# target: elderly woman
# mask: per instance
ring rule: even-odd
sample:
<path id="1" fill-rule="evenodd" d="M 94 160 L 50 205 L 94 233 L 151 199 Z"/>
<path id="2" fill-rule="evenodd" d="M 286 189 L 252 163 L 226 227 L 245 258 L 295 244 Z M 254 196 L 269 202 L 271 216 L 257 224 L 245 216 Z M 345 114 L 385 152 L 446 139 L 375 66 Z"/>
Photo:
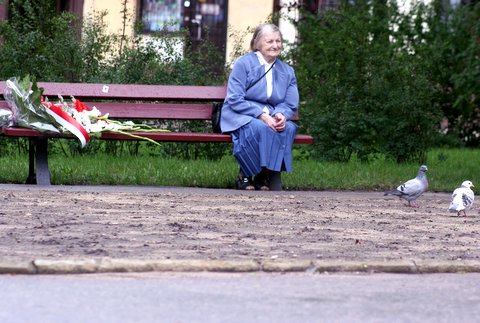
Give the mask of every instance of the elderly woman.
<path id="1" fill-rule="evenodd" d="M 256 189 L 265 190 L 281 190 L 281 186 L 270 187 L 270 179 L 274 177 L 279 178 L 280 171 L 292 172 L 292 147 L 296 131 L 296 126 L 291 120 L 298 108 L 299 98 L 295 74 L 292 67 L 281 61 L 278 57 L 282 49 L 282 35 L 277 26 L 270 24 L 262 24 L 256 28 L 250 45 L 251 52 L 239 58 L 235 63 L 228 81 L 227 93 L 221 114 L 221 128 L 223 132 L 232 134 L 233 154 L 240 166 L 240 171 L 237 181 L 237 189 L 252 190 Z"/>

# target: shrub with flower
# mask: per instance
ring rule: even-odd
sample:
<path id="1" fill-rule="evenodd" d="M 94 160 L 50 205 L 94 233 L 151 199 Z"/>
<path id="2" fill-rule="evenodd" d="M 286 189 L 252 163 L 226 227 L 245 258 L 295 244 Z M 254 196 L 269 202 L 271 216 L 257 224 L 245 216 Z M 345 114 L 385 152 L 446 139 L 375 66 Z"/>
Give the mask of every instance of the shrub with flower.
<path id="1" fill-rule="evenodd" d="M 9 104 L 10 109 L 9 113 L 3 111 L 2 115 L 5 115 L 5 120 L 11 120 L 11 122 L 0 124 L 0 126 L 13 126 L 31 128 L 43 132 L 66 133 L 72 134 L 80 140 L 82 147 L 85 147 L 91 136 L 99 135 L 103 132 L 107 131 L 125 134 L 141 140 L 146 140 L 156 144 L 158 143 L 148 138 L 130 133 L 128 131 L 139 131 L 143 132 L 160 131 L 168 131 L 163 129 L 156 129 L 144 124 L 136 124 L 131 121 L 124 121 L 110 120 L 107 114 L 102 116 L 101 112 L 95 107 L 89 108 L 84 103 L 77 99 L 71 96 L 71 102 L 66 102 L 62 96 L 58 96 L 59 100 L 56 102 L 51 102 L 46 98 L 43 97 L 43 89 L 37 87 L 36 83 L 31 83 L 28 76 L 19 82 L 16 78 L 12 78 L 6 81 L 6 87 L 4 91 L 4 96 Z"/>

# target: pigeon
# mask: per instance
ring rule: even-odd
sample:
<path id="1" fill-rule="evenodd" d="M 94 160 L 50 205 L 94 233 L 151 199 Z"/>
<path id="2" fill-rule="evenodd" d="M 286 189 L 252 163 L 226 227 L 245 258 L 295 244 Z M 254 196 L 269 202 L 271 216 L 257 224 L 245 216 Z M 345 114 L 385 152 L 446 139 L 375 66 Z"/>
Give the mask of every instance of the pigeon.
<path id="1" fill-rule="evenodd" d="M 385 192 L 383 196 L 390 195 L 394 195 L 406 200 L 409 207 L 416 207 L 415 201 L 428 189 L 428 182 L 426 172 L 428 169 L 426 165 L 422 165 L 419 169 L 417 175 L 414 179 L 409 180 L 404 183 L 400 185 L 395 189 Z"/>
<path id="2" fill-rule="evenodd" d="M 453 191 L 451 198 L 451 202 L 449 207 L 449 211 L 453 213 L 457 212 L 458 217 L 462 211 L 465 217 L 466 215 L 466 210 L 470 208 L 473 204 L 474 200 L 474 192 L 470 189 L 474 186 L 472 182 L 468 180 L 463 181 L 461 185 Z"/>

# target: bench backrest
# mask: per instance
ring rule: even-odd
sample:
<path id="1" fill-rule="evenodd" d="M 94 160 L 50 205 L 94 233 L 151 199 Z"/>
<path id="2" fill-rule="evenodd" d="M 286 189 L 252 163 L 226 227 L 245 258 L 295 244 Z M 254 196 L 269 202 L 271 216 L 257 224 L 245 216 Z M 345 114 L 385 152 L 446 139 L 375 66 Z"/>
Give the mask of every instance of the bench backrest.
<path id="1" fill-rule="evenodd" d="M 103 115 L 107 113 L 113 118 L 144 119 L 167 119 L 190 120 L 209 120 L 212 112 L 212 102 L 222 102 L 227 91 L 225 86 L 188 86 L 166 85 L 110 84 L 38 82 L 38 87 L 44 88 L 43 94 L 51 101 L 57 101 L 60 94 L 66 100 L 70 100 L 70 96 L 74 96 L 90 107 L 96 106 Z M 0 82 L 2 93 L 6 82 Z M 0 106 L 5 105 L 5 101 Z"/>
<path id="2" fill-rule="evenodd" d="M 210 120 L 213 109 L 212 102 L 223 102 L 226 94 L 226 86 L 201 86 L 179 85 L 156 85 L 134 84 L 111 84 L 77 83 L 38 82 L 38 87 L 44 88 L 43 94 L 51 101 L 57 101 L 60 94 L 66 100 L 70 100 L 70 96 L 74 96 L 90 107 L 96 106 L 103 115 L 108 113 L 110 118 L 133 119 L 160 119 L 183 120 Z M 3 90 L 6 86 L 4 81 L 0 81 L 0 88 L 3 96 Z M 0 101 L 0 108 L 8 106 L 5 101 Z"/>

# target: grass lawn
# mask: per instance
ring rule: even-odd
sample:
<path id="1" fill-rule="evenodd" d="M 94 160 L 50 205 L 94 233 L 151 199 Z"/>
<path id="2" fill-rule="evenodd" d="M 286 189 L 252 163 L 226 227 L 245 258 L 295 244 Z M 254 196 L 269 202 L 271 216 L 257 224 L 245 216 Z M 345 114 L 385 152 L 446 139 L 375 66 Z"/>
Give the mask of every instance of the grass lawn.
<path id="1" fill-rule="evenodd" d="M 53 185 L 136 185 L 232 188 L 238 171 L 238 166 L 232 157 L 226 157 L 219 161 L 199 160 L 184 160 L 146 156 L 137 157 L 127 156 L 114 157 L 109 155 L 90 155 L 70 157 L 55 155 L 50 157 L 49 162 Z M 367 163 L 354 160 L 347 163 L 323 162 L 312 160 L 302 160 L 294 161 L 294 172 L 282 175 L 284 186 L 290 190 L 385 190 L 394 187 L 415 176 L 420 164 L 398 164 L 380 159 Z M 427 173 L 430 185 L 429 191 L 450 192 L 464 180 L 468 179 L 480 187 L 479 175 L 480 171 L 480 150 L 468 149 L 436 149 L 429 152 L 427 165 L 429 169 Z M 23 183 L 27 176 L 28 162 L 26 155 L 0 157 L 0 183 Z"/>

